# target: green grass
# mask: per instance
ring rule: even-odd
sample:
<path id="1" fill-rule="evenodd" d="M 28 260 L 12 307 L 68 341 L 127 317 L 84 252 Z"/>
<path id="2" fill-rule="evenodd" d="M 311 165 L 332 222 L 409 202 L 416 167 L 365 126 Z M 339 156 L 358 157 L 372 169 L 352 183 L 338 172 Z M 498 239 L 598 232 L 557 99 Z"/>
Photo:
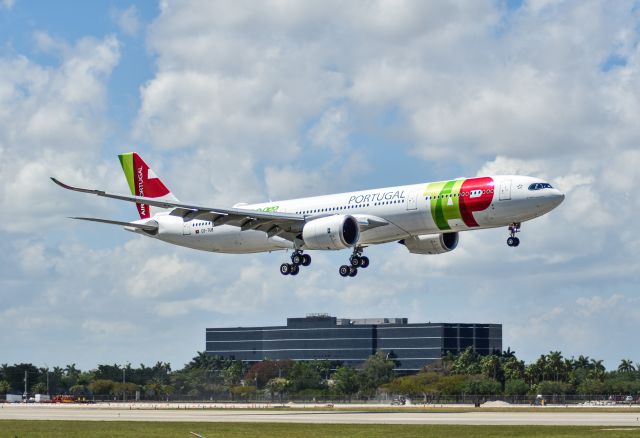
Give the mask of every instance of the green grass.
<path id="1" fill-rule="evenodd" d="M 345 406 L 327 407 L 314 407 L 316 406 L 302 407 L 296 406 L 291 408 L 287 407 L 255 408 L 242 408 L 243 411 L 248 410 L 254 410 L 263 411 L 267 409 L 279 411 L 314 411 L 329 412 L 333 411 L 374 412 L 397 412 L 456 413 L 481 412 L 517 413 L 530 412 L 561 413 L 640 413 L 640 407 L 579 407 L 573 406 L 561 407 L 557 406 L 549 407 L 536 407 L 525 405 L 520 406 L 516 405 L 509 407 L 485 407 L 479 408 L 469 407 L 447 406 L 442 407 L 438 406 L 404 406 L 400 407 L 382 406 L 352 407 Z M 228 410 L 231 408 L 206 408 L 213 410 Z"/>
<path id="2" fill-rule="evenodd" d="M 432 425 L 366 425 L 344 424 L 240 423 L 199 423 L 177 422 L 166 423 L 152 422 L 127 422 L 4 420 L 0 420 L 0 438 L 35 438 L 39 437 L 54 438 L 97 437 L 101 438 L 130 437 L 189 437 L 194 438 L 189 432 L 195 432 L 207 438 L 222 437 L 253 437 L 268 438 L 293 437 L 316 438 L 322 437 L 403 438 L 415 437 L 444 438 L 463 437 L 467 438 L 484 437 L 605 437 L 634 437 L 639 435 L 640 429 L 629 430 L 604 427 L 542 426 L 476 426 Z"/>

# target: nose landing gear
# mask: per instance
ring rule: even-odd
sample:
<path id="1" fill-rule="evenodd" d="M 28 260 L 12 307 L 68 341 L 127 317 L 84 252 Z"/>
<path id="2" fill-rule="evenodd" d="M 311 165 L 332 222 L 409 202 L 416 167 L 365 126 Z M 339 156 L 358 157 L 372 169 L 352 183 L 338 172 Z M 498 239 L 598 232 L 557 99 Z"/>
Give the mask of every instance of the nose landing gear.
<path id="1" fill-rule="evenodd" d="M 283 275 L 290 275 L 294 276 L 298 274 L 301 266 L 305 267 L 311 265 L 311 256 L 307 254 L 303 254 L 302 250 L 296 250 L 291 256 L 291 263 L 283 263 L 280 267 L 280 273 Z"/>
<path id="2" fill-rule="evenodd" d="M 513 223 L 509 225 L 508 229 L 510 233 L 510 237 L 507 240 L 507 245 L 511 247 L 515 247 L 519 246 L 520 242 L 519 238 L 517 236 L 516 238 L 516 233 L 520 232 L 521 223 Z"/>
<path id="3" fill-rule="evenodd" d="M 339 274 L 343 277 L 355 277 L 358 272 L 358 267 L 363 269 L 368 267 L 370 263 L 369 258 L 365 256 L 362 256 L 363 248 L 356 248 L 351 256 L 349 260 L 349 265 L 342 265 L 339 269 Z"/>

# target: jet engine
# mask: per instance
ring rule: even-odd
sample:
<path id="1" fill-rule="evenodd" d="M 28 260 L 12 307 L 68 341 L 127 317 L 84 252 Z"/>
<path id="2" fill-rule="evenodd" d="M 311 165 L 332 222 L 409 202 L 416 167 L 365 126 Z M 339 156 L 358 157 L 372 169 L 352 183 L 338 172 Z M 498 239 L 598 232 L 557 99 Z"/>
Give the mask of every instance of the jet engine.
<path id="1" fill-rule="evenodd" d="M 439 254 L 451 251 L 457 247 L 459 237 L 457 232 L 453 232 L 449 233 L 424 235 L 414 236 L 410 238 L 402 240 L 398 243 L 405 245 L 410 252 L 416 254 Z"/>
<path id="2" fill-rule="evenodd" d="M 304 225 L 302 232 L 302 237 L 306 249 L 327 250 L 338 250 L 353 247 L 359 241 L 360 233 L 359 227 L 356 219 L 349 215 L 333 215 L 312 220 Z"/>

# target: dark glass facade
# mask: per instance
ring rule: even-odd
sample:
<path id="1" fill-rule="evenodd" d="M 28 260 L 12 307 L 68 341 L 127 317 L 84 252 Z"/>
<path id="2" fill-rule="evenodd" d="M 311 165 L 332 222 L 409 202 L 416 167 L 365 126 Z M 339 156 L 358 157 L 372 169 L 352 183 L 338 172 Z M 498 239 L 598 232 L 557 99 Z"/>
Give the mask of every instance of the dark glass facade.
<path id="1" fill-rule="evenodd" d="M 438 360 L 449 351 L 455 354 L 470 346 L 483 355 L 502 350 L 502 326 L 498 324 L 480 324 L 408 323 L 406 318 L 391 318 L 356 320 L 343 319 L 322 315 L 303 318 L 287 318 L 287 326 L 259 327 L 218 328 L 206 328 L 206 353 L 212 355 L 218 355 L 248 362 L 283 359 L 302 360 L 324 359 L 355 366 L 363 362 L 371 355 L 379 351 L 385 352 L 397 362 L 397 371 L 417 371 L 427 364 Z"/>

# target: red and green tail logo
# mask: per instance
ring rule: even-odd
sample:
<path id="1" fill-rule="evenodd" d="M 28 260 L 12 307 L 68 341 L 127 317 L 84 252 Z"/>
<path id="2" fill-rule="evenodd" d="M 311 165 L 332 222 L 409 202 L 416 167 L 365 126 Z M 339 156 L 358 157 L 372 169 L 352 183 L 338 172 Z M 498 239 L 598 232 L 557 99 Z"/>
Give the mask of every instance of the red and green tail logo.
<path id="1" fill-rule="evenodd" d="M 136 196 L 154 198 L 159 198 L 170 194 L 169 190 L 142 159 L 138 154 L 133 152 L 118 155 L 132 194 Z M 141 219 L 149 218 L 151 215 L 149 205 L 137 203 L 136 205 Z"/>

